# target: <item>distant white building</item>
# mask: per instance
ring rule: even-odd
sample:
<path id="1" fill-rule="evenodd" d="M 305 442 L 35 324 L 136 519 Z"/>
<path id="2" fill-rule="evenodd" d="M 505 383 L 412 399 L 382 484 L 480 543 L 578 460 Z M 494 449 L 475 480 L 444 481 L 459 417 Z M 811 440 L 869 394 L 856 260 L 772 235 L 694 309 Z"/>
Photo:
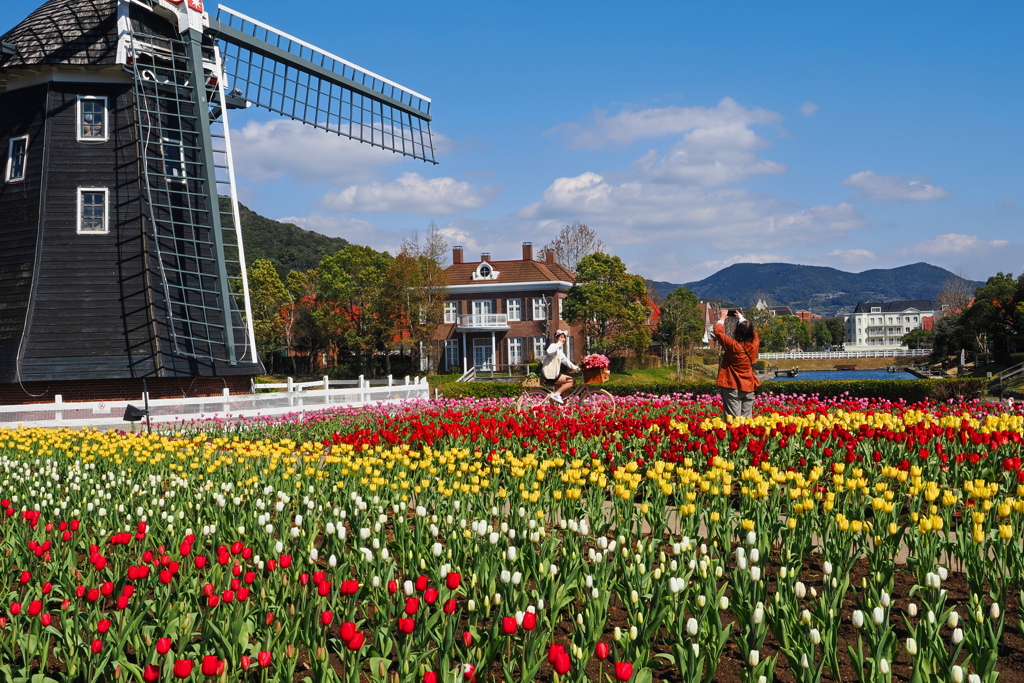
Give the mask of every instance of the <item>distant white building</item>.
<path id="1" fill-rule="evenodd" d="M 845 350 L 850 351 L 875 350 L 894 350 L 906 348 L 901 339 L 906 334 L 917 329 L 931 329 L 937 314 L 942 309 L 937 302 L 928 300 L 917 300 L 913 301 L 897 301 L 882 303 L 860 303 L 852 314 L 846 318 L 846 327 Z"/>

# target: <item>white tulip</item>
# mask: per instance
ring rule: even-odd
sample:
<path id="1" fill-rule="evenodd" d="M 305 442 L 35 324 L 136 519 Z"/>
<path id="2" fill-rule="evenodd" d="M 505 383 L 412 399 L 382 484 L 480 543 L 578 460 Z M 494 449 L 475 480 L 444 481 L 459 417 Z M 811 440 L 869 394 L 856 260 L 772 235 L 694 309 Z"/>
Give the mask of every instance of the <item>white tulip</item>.
<path id="1" fill-rule="evenodd" d="M 989 609 L 991 619 L 995 620 L 999 619 L 1000 613 L 1000 608 L 998 603 L 991 603 L 990 610 Z"/>
<path id="2" fill-rule="evenodd" d="M 729 604 L 729 598 L 723 595 L 719 601 L 719 609 L 723 611 L 728 610 Z"/>
<path id="3" fill-rule="evenodd" d="M 794 591 L 795 595 L 798 599 L 803 599 L 806 595 L 806 586 L 803 582 L 797 581 L 794 587 Z"/>
<path id="4" fill-rule="evenodd" d="M 886 659 L 882 658 L 879 662 L 879 671 L 884 675 L 888 675 L 890 672 L 890 668 L 889 663 Z"/>
<path id="5" fill-rule="evenodd" d="M 852 622 L 855 628 L 859 629 L 863 626 L 864 620 L 864 616 L 862 610 L 854 610 L 852 617 Z"/>
<path id="6" fill-rule="evenodd" d="M 833 568 L 831 562 L 825 561 L 823 564 L 823 573 L 828 576 L 832 574 Z"/>
<path id="7" fill-rule="evenodd" d="M 698 621 L 692 617 L 687 620 L 686 625 L 686 630 L 688 634 L 692 637 L 697 635 L 698 629 Z"/>
<path id="8" fill-rule="evenodd" d="M 746 539 L 747 545 L 753 545 L 756 543 L 757 535 L 755 531 L 752 530 L 747 533 Z"/>
<path id="9" fill-rule="evenodd" d="M 968 679 L 968 683 L 981 683 L 981 680 L 980 675 L 976 674 L 969 674 Z"/>
<path id="10" fill-rule="evenodd" d="M 955 611 L 951 611 L 947 619 L 947 626 L 952 629 L 954 629 L 957 627 L 959 620 L 959 614 Z"/>
<path id="11" fill-rule="evenodd" d="M 955 628 L 952 634 L 952 641 L 954 645 L 958 645 L 962 642 L 963 638 L 963 631 L 959 628 Z"/>
<path id="12" fill-rule="evenodd" d="M 917 655 L 918 649 L 916 640 L 912 637 L 908 637 L 906 640 L 906 649 L 908 654 L 912 657 Z"/>
<path id="13" fill-rule="evenodd" d="M 802 653 L 799 664 L 801 668 L 808 669 L 809 667 L 809 661 L 806 653 Z"/>
<path id="14" fill-rule="evenodd" d="M 761 577 L 761 572 L 760 567 L 755 565 L 750 567 L 749 574 L 750 572 L 750 579 L 754 582 L 758 582 Z"/>
<path id="15" fill-rule="evenodd" d="M 809 637 L 811 641 L 814 645 L 818 645 L 821 641 L 821 637 L 820 632 L 816 629 L 812 628 L 809 632 Z"/>
<path id="16" fill-rule="evenodd" d="M 884 609 L 880 606 L 873 608 L 872 614 L 872 618 L 875 625 L 880 625 L 884 622 L 885 618 Z"/>
<path id="17" fill-rule="evenodd" d="M 963 683 L 964 677 L 964 673 L 962 668 L 958 665 L 954 665 L 951 672 L 952 674 L 952 679 L 953 683 Z"/>
<path id="18" fill-rule="evenodd" d="M 908 605 L 907 611 L 908 615 L 912 618 L 916 617 L 918 613 L 918 608 L 915 602 Z"/>
<path id="19" fill-rule="evenodd" d="M 748 655 L 748 663 L 750 667 L 755 667 L 758 665 L 760 656 L 758 650 L 751 650 Z"/>

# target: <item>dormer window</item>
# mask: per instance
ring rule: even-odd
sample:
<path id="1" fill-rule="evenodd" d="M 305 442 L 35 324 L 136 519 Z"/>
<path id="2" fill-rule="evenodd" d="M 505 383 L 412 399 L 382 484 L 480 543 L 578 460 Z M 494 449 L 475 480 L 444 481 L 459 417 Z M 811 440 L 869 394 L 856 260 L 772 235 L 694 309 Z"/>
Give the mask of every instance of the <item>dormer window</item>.
<path id="1" fill-rule="evenodd" d="M 481 280 L 496 280 L 500 273 L 496 270 L 493 267 L 489 262 L 484 261 L 479 264 L 475 272 L 473 273 L 472 278 L 474 281 Z"/>
<path id="2" fill-rule="evenodd" d="M 881 307 L 872 307 L 871 309 L 871 313 L 881 313 Z"/>

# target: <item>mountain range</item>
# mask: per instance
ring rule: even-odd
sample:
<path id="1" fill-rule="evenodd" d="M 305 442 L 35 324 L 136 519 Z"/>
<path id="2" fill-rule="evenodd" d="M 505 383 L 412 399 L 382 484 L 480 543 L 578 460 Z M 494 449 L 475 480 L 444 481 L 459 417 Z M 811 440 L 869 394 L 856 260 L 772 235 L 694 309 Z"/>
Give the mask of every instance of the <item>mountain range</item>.
<path id="1" fill-rule="evenodd" d="M 785 305 L 795 310 L 804 309 L 826 317 L 851 313 L 859 302 L 879 302 L 901 300 L 934 300 L 949 280 L 959 278 L 954 273 L 927 263 L 922 262 L 889 269 L 872 269 L 855 274 L 828 267 L 778 263 L 755 264 L 751 263 L 733 264 L 702 280 L 681 285 L 665 282 L 649 282 L 663 297 L 678 286 L 685 286 L 703 300 L 709 299 L 727 301 L 743 307 L 754 306 L 760 298 L 770 305 Z M 974 288 L 985 283 L 969 281 Z"/>

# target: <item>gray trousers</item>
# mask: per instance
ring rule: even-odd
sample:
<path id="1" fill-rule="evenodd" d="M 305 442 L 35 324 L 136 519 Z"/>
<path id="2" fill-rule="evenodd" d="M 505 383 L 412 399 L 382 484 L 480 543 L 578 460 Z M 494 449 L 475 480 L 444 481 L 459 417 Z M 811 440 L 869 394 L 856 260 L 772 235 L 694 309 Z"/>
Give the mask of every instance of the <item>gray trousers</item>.
<path id="1" fill-rule="evenodd" d="M 726 415 L 746 417 L 752 417 L 752 411 L 754 400 L 754 392 L 742 392 L 736 389 L 720 388 L 720 394 L 721 394 Z"/>

